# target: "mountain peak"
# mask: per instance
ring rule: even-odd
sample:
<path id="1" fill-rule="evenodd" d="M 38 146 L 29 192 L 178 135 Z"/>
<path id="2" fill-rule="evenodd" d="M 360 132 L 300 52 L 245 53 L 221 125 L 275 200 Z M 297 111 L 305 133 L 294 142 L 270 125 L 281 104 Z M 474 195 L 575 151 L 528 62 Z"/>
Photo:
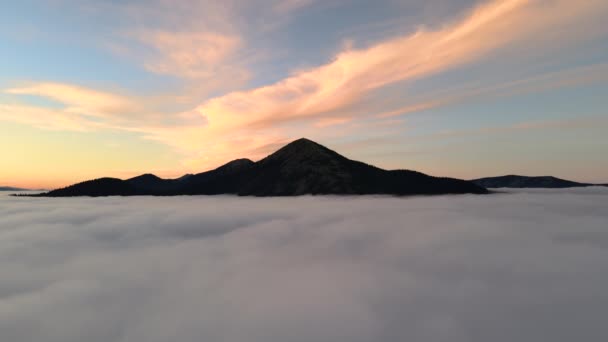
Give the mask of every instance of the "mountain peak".
<path id="1" fill-rule="evenodd" d="M 309 148 L 320 147 L 324 148 L 325 147 L 309 139 L 305 138 L 302 138 L 295 140 L 283 147 L 286 148 L 288 147 L 293 148 Z"/>
<path id="2" fill-rule="evenodd" d="M 290 144 L 299 143 L 304 143 L 308 144 L 310 143 L 319 145 L 317 143 L 307 138 L 303 137 L 298 139 L 297 139 L 291 142 Z"/>
<path id="3" fill-rule="evenodd" d="M 343 159 L 344 157 L 324 146 L 306 138 L 300 138 L 286 145 L 266 158 L 265 160 L 295 160 L 299 161 L 306 160 L 331 159 Z"/>
<path id="4" fill-rule="evenodd" d="M 128 179 L 128 181 L 153 181 L 160 180 L 161 178 L 155 175 L 150 173 L 146 173 L 139 176 L 138 176 Z"/>

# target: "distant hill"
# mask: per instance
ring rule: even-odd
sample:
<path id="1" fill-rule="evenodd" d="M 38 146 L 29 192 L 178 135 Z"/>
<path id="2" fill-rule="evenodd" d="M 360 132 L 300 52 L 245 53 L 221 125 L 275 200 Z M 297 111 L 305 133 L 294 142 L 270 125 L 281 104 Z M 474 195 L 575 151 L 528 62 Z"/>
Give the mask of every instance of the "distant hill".
<path id="1" fill-rule="evenodd" d="M 550 176 L 542 176 L 534 177 L 515 175 L 508 175 L 504 176 L 483 178 L 472 180 L 473 183 L 486 188 L 560 188 L 583 187 L 591 186 L 595 184 L 581 183 L 562 179 Z"/>
<path id="2" fill-rule="evenodd" d="M 0 186 L 0 191 L 27 191 L 27 189 L 18 188 L 12 187 L 4 187 Z"/>
<path id="3" fill-rule="evenodd" d="M 267 157 L 257 162 L 246 159 L 235 160 L 214 170 L 175 179 L 163 179 L 151 174 L 146 174 L 126 180 L 111 178 L 104 178 L 88 181 L 38 195 L 52 197 L 89 196 L 110 196 L 155 195 L 160 196 L 233 194 L 245 196 L 293 196 L 310 194 L 317 195 L 352 195 L 375 194 L 407 195 L 422 194 L 484 194 L 488 192 L 485 188 L 463 180 L 433 177 L 415 171 L 403 170 L 388 171 L 360 162 L 351 160 L 325 147 L 307 139 L 299 139 L 289 144 Z"/>

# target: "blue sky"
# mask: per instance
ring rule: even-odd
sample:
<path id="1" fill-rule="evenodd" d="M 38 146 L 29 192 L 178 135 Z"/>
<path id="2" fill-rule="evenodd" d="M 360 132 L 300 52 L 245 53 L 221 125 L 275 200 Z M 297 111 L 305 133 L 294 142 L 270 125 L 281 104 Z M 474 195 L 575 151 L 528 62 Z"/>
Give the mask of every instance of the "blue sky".
<path id="1" fill-rule="evenodd" d="M 608 12 L 608 2 L 597 0 L 578 2 L 564 0 L 424 1 L 404 0 L 366 1 L 328 0 L 121 1 L 31 0 L 9 4 L 0 14 L 0 143 L 9 148 L 1 163 L 0 182 L 4 185 L 54 187 L 97 176 L 127 177 L 149 171 L 166 177 L 207 170 L 237 157 L 259 159 L 290 140 L 306 136 L 351 157 L 384 167 L 415 169 L 435 175 L 469 178 L 513 173 L 557 176 L 583 181 L 608 182 L 607 134 L 608 27 L 601 23 Z"/>

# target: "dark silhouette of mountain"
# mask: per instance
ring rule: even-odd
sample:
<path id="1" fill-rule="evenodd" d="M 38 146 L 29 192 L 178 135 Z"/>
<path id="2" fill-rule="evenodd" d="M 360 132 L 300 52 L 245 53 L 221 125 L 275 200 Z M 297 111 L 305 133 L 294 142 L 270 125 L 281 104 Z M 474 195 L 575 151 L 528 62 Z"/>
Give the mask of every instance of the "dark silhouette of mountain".
<path id="1" fill-rule="evenodd" d="M 403 170 L 388 171 L 360 162 L 351 160 L 325 147 L 307 139 L 299 139 L 289 144 L 267 157 L 257 162 L 246 159 L 238 159 L 213 170 L 176 179 L 163 179 L 151 174 L 146 174 L 126 180 L 104 178 L 81 183 L 39 195 L 53 197 L 75 196 L 144 195 L 200 195 L 233 194 L 247 196 L 293 196 L 309 194 L 340 195 L 381 194 L 403 195 L 426 194 L 460 194 L 465 193 L 482 194 L 489 193 L 485 188 L 463 180 L 433 177 L 415 171 Z"/>
<path id="2" fill-rule="evenodd" d="M 96 197 L 99 196 L 131 196 L 140 194 L 136 188 L 128 183 L 128 181 L 124 181 L 116 178 L 98 178 L 100 179 L 91 180 L 83 182 L 61 189 L 51 191 L 45 194 L 42 194 L 38 196 L 61 197 L 88 196 Z"/>
<path id="3" fill-rule="evenodd" d="M 560 188 L 583 187 L 592 186 L 593 184 L 575 182 L 550 176 L 545 176 L 533 177 L 514 175 L 507 175 L 505 176 L 484 178 L 472 180 L 473 183 L 486 188 Z"/>
<path id="4" fill-rule="evenodd" d="M 248 173 L 255 163 L 248 159 L 237 159 L 226 164 L 214 170 L 193 175 L 189 177 L 183 186 L 178 189 L 178 193 L 192 195 L 240 194 L 240 189 L 242 185 L 248 177 Z"/>
<path id="5" fill-rule="evenodd" d="M 14 187 L 4 187 L 0 186 L 0 191 L 27 191 L 27 189 L 18 188 Z"/>
<path id="6" fill-rule="evenodd" d="M 134 188 L 138 194 L 143 194 L 150 195 L 167 193 L 173 191 L 180 183 L 184 182 L 188 178 L 170 179 L 164 179 L 160 178 L 155 175 L 151 174 L 145 174 L 127 180 L 124 182 L 128 185 Z"/>
<path id="7" fill-rule="evenodd" d="M 273 154 L 258 162 L 252 167 L 240 188 L 239 194 L 244 195 L 269 196 L 281 196 L 311 194 L 392 194 L 396 195 L 419 194 L 469 193 L 484 193 L 485 189 L 474 187 L 468 182 L 452 179 L 431 177 L 418 172 L 402 170 L 388 171 L 360 162 L 350 160 L 325 147 L 307 139 L 299 139 L 285 146 Z"/>

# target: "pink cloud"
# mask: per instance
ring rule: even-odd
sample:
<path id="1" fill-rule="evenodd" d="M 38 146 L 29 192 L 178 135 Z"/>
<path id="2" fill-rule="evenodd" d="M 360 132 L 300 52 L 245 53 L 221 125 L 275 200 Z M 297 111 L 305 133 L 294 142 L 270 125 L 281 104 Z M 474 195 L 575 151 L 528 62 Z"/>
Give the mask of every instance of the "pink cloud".
<path id="1" fill-rule="evenodd" d="M 217 140 L 225 144 L 236 136 L 255 136 L 258 141 L 265 144 L 283 134 L 285 125 L 295 121 L 305 125 L 322 123 L 326 117 L 338 120 L 341 110 L 356 103 L 364 96 L 377 89 L 398 82 L 411 82 L 479 59 L 498 49 L 530 36 L 543 36 L 548 29 L 558 25 L 584 22 L 587 15 L 608 8 L 608 3 L 593 0 L 581 3 L 564 0 L 543 1 L 531 0 L 502 0 L 489 2 L 477 8 L 465 18 L 436 30 L 421 29 L 413 34 L 390 39 L 362 49 L 348 49 L 337 54 L 331 62 L 315 68 L 298 72 L 280 82 L 246 91 L 235 92 L 208 100 L 195 109 L 208 120 L 208 125 L 199 131 L 195 140 L 213 145 Z M 384 116 L 393 116 L 433 107 L 437 104 L 432 101 L 383 113 Z M 237 145 L 242 152 L 245 147 Z"/>
<path id="2" fill-rule="evenodd" d="M 248 72 L 244 69 L 233 65 L 233 59 L 235 54 L 242 45 L 241 37 L 235 35 L 212 32 L 181 32 L 159 31 L 146 31 L 137 35 L 139 40 L 155 48 L 159 55 L 154 59 L 145 63 L 145 67 L 149 70 L 156 73 L 172 75 L 185 78 L 198 79 L 217 77 L 227 77 L 241 79 L 248 79 Z"/>
<path id="3" fill-rule="evenodd" d="M 494 0 L 476 8 L 465 17 L 433 30 L 422 28 L 413 33 L 395 37 L 361 48 L 347 46 L 326 64 L 297 72 L 276 83 L 244 91 L 236 91 L 207 100 L 192 110 L 181 113 L 189 118 L 186 122 L 169 126 L 160 122 L 118 121 L 115 114 L 124 111 L 138 111 L 137 101 L 105 93 L 62 85 L 38 85 L 8 90 L 14 94 L 35 94 L 55 99 L 66 104 L 66 109 L 56 112 L 58 118 L 67 117 L 80 124 L 86 119 L 69 115 L 84 110 L 106 119 L 107 126 L 131 131 L 172 146 L 188 157 L 184 164 L 190 168 L 209 168 L 238 157 L 260 158 L 273 147 L 290 139 L 338 125 L 356 127 L 359 119 L 379 116 L 387 118 L 440 106 L 469 96 L 486 94 L 486 89 L 473 89 L 471 94 L 457 92 L 441 99 L 429 98 L 386 111 L 348 111 L 368 95 L 388 85 L 412 82 L 473 62 L 503 50 L 517 42 L 553 38 L 554 29 L 559 28 L 564 41 L 575 41 L 587 33 L 583 28 L 593 24 L 588 19 L 608 11 L 608 3 L 603 0 L 576 2 L 569 0 Z M 230 29 L 216 30 L 204 27 L 185 31 L 143 30 L 136 35 L 137 39 L 154 48 L 158 53 L 152 58 L 148 57 L 144 66 L 155 72 L 174 75 L 204 83 L 215 75 L 230 81 L 247 72 L 234 60 L 246 42 Z M 193 113 L 205 118 L 204 123 L 191 124 Z M 32 117 L 43 117 L 40 113 L 29 111 Z M 4 108 L 4 117 L 9 110 L 17 109 Z M 592 26 L 595 31 L 606 30 Z"/>
<path id="4" fill-rule="evenodd" d="M 84 87 L 68 84 L 49 82 L 40 82 L 36 83 L 31 83 L 21 87 L 8 88 L 5 92 L 9 94 L 22 95 L 33 95 L 48 98 L 66 104 L 65 111 L 69 113 L 98 117 L 107 117 L 123 115 L 141 111 L 142 107 L 138 102 L 128 97 L 108 92 L 99 91 Z"/>

